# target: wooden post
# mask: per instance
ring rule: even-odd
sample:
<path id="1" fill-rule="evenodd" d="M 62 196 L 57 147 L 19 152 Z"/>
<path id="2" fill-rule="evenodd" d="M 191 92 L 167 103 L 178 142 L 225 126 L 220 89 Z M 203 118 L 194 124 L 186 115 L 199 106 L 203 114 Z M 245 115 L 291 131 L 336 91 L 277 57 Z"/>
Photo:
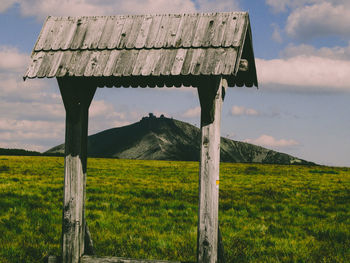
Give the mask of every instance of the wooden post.
<path id="1" fill-rule="evenodd" d="M 70 79 L 58 78 L 58 82 L 66 112 L 65 154 L 65 166 L 64 187 L 63 210 L 62 235 L 62 263 L 78 263 L 81 257 L 84 253 L 84 243 L 86 227 L 85 224 L 85 193 L 86 177 L 87 155 L 88 112 L 90 104 L 96 90 L 94 86 L 85 82 Z"/>
<path id="2" fill-rule="evenodd" d="M 218 224 L 219 186 L 220 145 L 220 124 L 222 103 L 227 85 L 227 81 L 222 78 L 213 78 L 203 82 L 198 86 L 198 91 L 201 109 L 201 146 L 200 161 L 199 184 L 199 201 L 198 224 L 197 247 L 197 263 L 214 263 L 218 262 L 218 231 L 219 233 Z"/>

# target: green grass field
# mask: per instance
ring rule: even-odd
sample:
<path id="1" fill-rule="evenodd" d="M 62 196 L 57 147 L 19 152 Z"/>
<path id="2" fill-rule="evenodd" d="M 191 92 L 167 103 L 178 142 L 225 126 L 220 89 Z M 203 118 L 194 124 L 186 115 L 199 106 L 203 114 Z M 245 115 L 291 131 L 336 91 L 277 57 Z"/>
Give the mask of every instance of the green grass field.
<path id="1" fill-rule="evenodd" d="M 227 262 L 350 262 L 350 168 L 237 164 L 222 163 L 221 168 L 219 221 L 222 234 Z M 139 258 L 190 261 L 195 261 L 196 247 L 198 188 L 198 162 L 143 161 L 108 159 L 89 159 L 88 164 L 87 195 L 86 203 L 87 219 L 97 255 L 103 255 Z M 0 262 L 41 262 L 49 255 L 60 255 L 61 216 L 63 188 L 63 158 L 55 157 L 28 157 L 0 156 Z"/>

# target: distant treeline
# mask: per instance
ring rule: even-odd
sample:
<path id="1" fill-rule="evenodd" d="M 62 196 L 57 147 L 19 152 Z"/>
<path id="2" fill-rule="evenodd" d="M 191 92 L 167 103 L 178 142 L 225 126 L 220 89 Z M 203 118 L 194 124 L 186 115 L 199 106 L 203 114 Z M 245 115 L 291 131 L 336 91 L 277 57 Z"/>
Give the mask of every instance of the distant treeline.
<path id="1" fill-rule="evenodd" d="M 7 155 L 24 156 L 64 156 L 63 154 L 55 153 L 54 154 L 50 153 L 42 153 L 35 151 L 30 151 L 22 149 L 16 149 L 0 148 L 0 155 Z"/>

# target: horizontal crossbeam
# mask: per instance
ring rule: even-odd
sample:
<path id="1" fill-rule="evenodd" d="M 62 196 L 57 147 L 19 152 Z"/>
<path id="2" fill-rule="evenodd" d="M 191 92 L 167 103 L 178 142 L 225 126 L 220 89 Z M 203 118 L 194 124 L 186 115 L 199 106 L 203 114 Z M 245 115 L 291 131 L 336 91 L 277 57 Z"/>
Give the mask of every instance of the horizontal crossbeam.
<path id="1" fill-rule="evenodd" d="M 182 263 L 178 261 L 172 261 L 154 260 L 149 260 L 135 259 L 131 259 L 116 257 L 107 257 L 89 256 L 83 256 L 80 261 L 82 263 Z"/>

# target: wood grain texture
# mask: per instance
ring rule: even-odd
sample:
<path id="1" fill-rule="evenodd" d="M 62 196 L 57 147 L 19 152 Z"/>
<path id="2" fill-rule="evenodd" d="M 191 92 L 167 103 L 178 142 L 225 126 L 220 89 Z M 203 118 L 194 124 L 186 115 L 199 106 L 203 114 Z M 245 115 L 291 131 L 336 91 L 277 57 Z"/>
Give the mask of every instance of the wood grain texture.
<path id="1" fill-rule="evenodd" d="M 103 63 L 97 63 L 102 52 L 98 51 L 92 51 L 94 52 L 90 52 L 90 55 L 85 67 L 85 69 L 83 75 L 86 76 L 91 76 L 95 75 L 93 73 L 98 64 L 102 65 L 101 64 Z"/>
<path id="2" fill-rule="evenodd" d="M 192 75 L 198 75 L 200 74 L 200 70 L 202 66 L 203 61 L 207 50 L 201 49 L 195 49 L 192 57 L 191 66 L 191 71 L 190 71 Z"/>
<path id="3" fill-rule="evenodd" d="M 81 49 L 82 45 L 84 41 L 85 36 L 88 29 L 88 20 L 86 17 L 82 17 L 78 19 L 76 23 L 76 29 L 74 35 L 74 36 L 70 45 L 70 49 L 72 50 L 76 50 Z"/>
<path id="4" fill-rule="evenodd" d="M 48 32 L 47 33 L 43 48 L 41 49 L 45 51 L 51 50 L 54 48 L 52 47 L 56 40 L 59 34 L 66 19 L 58 18 L 53 18 L 54 23 L 52 24 Z"/>
<path id="5" fill-rule="evenodd" d="M 108 45 L 112 36 L 116 36 L 117 35 L 113 35 L 113 31 L 116 24 L 115 17 L 107 17 L 105 25 L 102 31 L 102 32 L 97 48 L 98 49 L 100 50 L 108 48 Z M 120 19 L 120 22 L 124 20 Z"/>
<path id="6" fill-rule="evenodd" d="M 163 47 L 164 43 L 166 39 L 166 36 L 168 28 L 170 24 L 170 15 L 164 15 L 161 20 L 157 34 L 155 39 L 154 48 L 159 48 Z"/>
<path id="7" fill-rule="evenodd" d="M 42 51 L 44 47 L 45 43 L 46 40 L 47 42 L 48 35 L 50 32 L 52 26 L 54 26 L 55 22 L 55 20 L 50 16 L 48 16 L 42 28 L 38 38 L 34 47 L 34 51 Z"/>
<path id="8" fill-rule="evenodd" d="M 183 65 L 186 55 L 188 49 L 177 49 L 177 53 L 174 62 L 172 64 L 171 75 L 180 75 Z"/>
<path id="9" fill-rule="evenodd" d="M 126 46 L 128 39 L 133 36 L 133 32 L 131 31 L 134 23 L 134 19 L 130 16 L 127 16 L 124 23 L 119 40 L 120 41 L 116 44 L 115 48 L 122 49 L 124 49 Z M 136 24 L 138 24 L 138 21 L 135 21 Z"/>
<path id="10" fill-rule="evenodd" d="M 140 50 L 136 50 L 134 49 L 128 52 L 128 56 L 127 61 L 123 63 L 124 67 L 124 69 L 122 71 L 122 76 L 131 76 L 133 71 L 134 66 L 139 53 L 140 53 Z"/>
<path id="11" fill-rule="evenodd" d="M 106 40 L 107 43 L 105 45 L 103 42 L 103 46 L 106 45 L 108 49 L 112 49 L 117 47 L 119 44 L 122 33 L 123 28 L 126 21 L 127 17 L 122 16 L 120 17 L 111 17 L 110 19 L 111 21 L 110 22 L 114 23 L 114 25 L 113 30 L 109 30 L 104 34 L 103 35 Z M 107 36 L 111 36 L 110 37 L 108 40 Z M 108 33 L 111 32 L 113 33 Z"/>
<path id="12" fill-rule="evenodd" d="M 24 77 L 33 78 L 37 77 L 38 70 L 40 69 L 40 66 L 42 62 L 42 60 L 45 55 L 45 53 L 41 51 L 42 52 L 37 52 L 33 54 L 32 58 L 32 62 L 29 66 L 26 72 Z"/>
<path id="13" fill-rule="evenodd" d="M 86 178 L 87 156 L 87 141 L 88 119 L 88 109 L 97 87 L 89 86 L 87 82 L 81 83 L 81 82 L 63 79 L 57 79 L 66 111 L 65 159 L 65 163 L 64 188 L 62 224 L 62 263 L 79 263 L 80 257 L 84 254 L 85 230 L 86 232 L 85 219 L 85 192 Z"/>
<path id="14" fill-rule="evenodd" d="M 245 34 L 247 29 L 247 25 L 248 19 L 245 18 L 248 16 L 245 12 L 244 16 L 243 14 L 238 14 L 237 22 L 236 27 L 234 32 L 232 41 L 231 46 L 233 46 L 237 47 L 241 46 L 243 41 L 244 41 Z"/>
<path id="15" fill-rule="evenodd" d="M 61 77 L 66 75 L 71 76 L 83 76 L 87 77 L 98 76 L 147 76 L 172 75 L 176 76 L 192 74 L 193 75 L 234 75 L 236 68 L 238 72 L 237 52 L 236 48 L 205 48 L 207 49 L 193 48 L 174 48 L 172 49 L 141 49 L 103 50 L 63 51 L 39 52 L 32 58 L 33 62 L 28 69 L 26 73 L 26 77 Z"/>
<path id="16" fill-rule="evenodd" d="M 49 73 L 47 75 L 49 78 L 54 77 L 55 77 L 60 68 L 61 63 L 64 56 L 64 52 L 55 52 L 54 55 L 53 59 L 50 66 L 49 67 Z"/>
<path id="17" fill-rule="evenodd" d="M 195 15 L 189 15 L 186 20 L 186 22 L 182 31 L 181 42 L 182 43 L 177 46 L 179 47 L 186 47 L 184 48 L 192 47 L 192 44 L 195 33 L 197 28 L 197 24 L 200 16 L 199 14 Z"/>
<path id="18" fill-rule="evenodd" d="M 100 54 L 98 57 L 98 59 L 95 66 L 94 67 L 93 71 L 92 76 L 97 77 L 98 77 L 102 76 L 111 52 L 107 50 L 103 50 L 99 52 Z"/>
<path id="19" fill-rule="evenodd" d="M 71 66 L 72 64 L 71 74 L 78 77 L 83 76 L 87 65 L 90 60 L 90 58 L 93 54 L 93 52 L 87 51 L 88 50 L 79 52 L 76 58 L 77 59 L 76 63 L 72 63 Z"/>
<path id="20" fill-rule="evenodd" d="M 224 34 L 227 24 L 228 15 L 227 14 L 225 15 L 217 16 L 214 22 L 213 29 L 213 33 L 209 39 L 206 40 L 209 41 L 208 46 L 219 47 L 221 47 L 222 39 L 223 41 Z"/>
<path id="21" fill-rule="evenodd" d="M 120 55 L 119 54 L 118 59 L 115 64 L 114 73 L 113 71 L 113 76 L 118 76 L 119 78 L 122 74 L 124 69 L 125 69 L 125 65 L 128 63 L 129 59 L 130 52 L 127 50 L 121 50 L 119 51 Z"/>
<path id="22" fill-rule="evenodd" d="M 29 67 L 24 75 L 24 79 L 28 78 L 61 77 L 69 76 L 80 77 L 124 77 L 177 76 L 181 78 L 176 81 L 180 87 L 184 80 L 183 76 L 224 76 L 228 78 L 231 86 L 257 86 L 256 70 L 251 40 L 251 33 L 248 14 L 244 12 L 229 12 L 225 13 L 171 14 L 148 15 L 61 17 L 49 17 L 44 25 L 34 49 Z M 239 62 L 242 58 L 249 61 L 249 67 L 246 73 L 239 72 Z M 120 83 L 136 83 L 137 78 L 130 80 L 126 79 L 114 82 L 116 86 Z"/>
<path id="23" fill-rule="evenodd" d="M 118 57 L 119 57 L 121 53 L 120 50 L 113 50 L 109 52 L 111 53 L 110 54 L 108 60 L 107 59 L 106 65 L 104 69 L 103 76 L 108 77 L 108 76 L 112 76 L 115 69 L 116 62 L 118 61 Z"/>
<path id="24" fill-rule="evenodd" d="M 154 15 L 156 16 L 152 16 L 152 22 L 149 30 L 148 33 L 147 39 L 144 46 L 146 48 L 153 48 L 156 42 L 156 38 L 158 34 L 159 28 L 160 28 L 163 17 L 162 15 Z"/>
<path id="25" fill-rule="evenodd" d="M 135 42 L 135 48 L 141 48 L 145 47 L 146 43 L 149 33 L 151 26 L 153 22 L 152 16 L 148 16 L 145 16 L 142 22 L 142 23 L 139 34 L 138 35 Z"/>
<path id="26" fill-rule="evenodd" d="M 70 62 L 72 58 L 73 52 L 69 51 L 65 51 L 67 52 L 60 52 L 64 54 L 63 55 L 61 59 L 60 64 L 55 75 L 57 77 L 62 77 L 66 75 L 68 71 L 69 65 Z"/>
<path id="27" fill-rule="evenodd" d="M 198 92 L 201 108 L 201 146 L 200 161 L 199 184 L 199 200 L 198 225 L 197 248 L 197 263 L 216 263 L 218 259 L 218 219 L 219 185 L 220 144 L 220 132 L 221 110 L 227 82 L 221 78 L 211 78 L 206 81 L 201 83 L 198 88 Z"/>
<path id="28" fill-rule="evenodd" d="M 171 44 L 171 47 L 179 48 L 181 46 L 183 37 L 183 32 L 187 22 L 188 22 L 188 15 L 184 15 L 182 16 L 181 16 L 179 24 L 176 30 L 176 31 L 175 35 Z"/>
<path id="29" fill-rule="evenodd" d="M 224 47 L 229 47 L 233 41 L 234 35 L 234 34 L 236 30 L 238 15 L 234 13 L 233 13 L 229 15 L 229 16 L 226 23 L 227 23 L 223 40 L 221 45 Z"/>
<path id="30" fill-rule="evenodd" d="M 84 36 L 80 49 L 84 50 L 85 49 L 97 49 L 99 43 L 106 23 L 107 17 L 97 17 L 95 16 L 88 19 L 87 24 L 87 29 Z"/>
<path id="31" fill-rule="evenodd" d="M 172 14 L 148 15 L 92 16 L 70 17 L 48 17 L 44 25 L 34 49 L 36 51 L 65 50 L 106 49 L 139 48 L 200 47 L 226 47 L 238 45 L 245 26 L 249 19 L 247 13 L 241 12 L 229 12 L 227 13 Z"/>
<path id="32" fill-rule="evenodd" d="M 64 50 L 68 48 L 71 42 L 75 32 L 76 28 L 76 19 L 74 18 L 69 18 L 67 19 L 63 19 L 60 23 L 60 28 L 54 39 L 50 48 L 50 49 L 55 50 L 60 50 L 60 49 Z"/>
<path id="33" fill-rule="evenodd" d="M 208 26 L 211 25 L 211 17 L 206 14 L 201 14 L 198 21 L 195 34 L 194 33 L 193 41 L 191 46 L 194 47 L 201 47 L 204 43 L 205 39 L 205 35 L 208 29 Z"/>
<path id="34" fill-rule="evenodd" d="M 149 51 L 142 65 L 141 75 L 144 76 L 150 76 L 160 56 L 160 50 L 154 49 L 153 49 Z"/>
<path id="35" fill-rule="evenodd" d="M 134 19 L 132 19 L 133 21 L 132 26 L 128 35 L 129 35 L 126 42 L 125 47 L 128 49 L 134 48 L 137 39 L 140 33 L 143 21 L 145 16 L 139 16 Z M 144 33 L 143 31 L 142 33 Z M 127 32 L 126 33 L 127 35 Z"/>
<path id="36" fill-rule="evenodd" d="M 41 62 L 40 67 L 37 73 L 37 77 L 42 78 L 49 74 L 52 63 L 53 57 L 53 53 L 50 53 L 44 56 L 43 57 Z"/>
<path id="37" fill-rule="evenodd" d="M 181 30 L 181 23 L 180 23 L 183 16 L 183 15 L 178 14 L 174 14 L 170 16 L 169 21 L 168 29 L 166 33 L 165 40 L 163 46 L 163 48 L 168 47 L 174 47 L 174 44 L 178 30 Z"/>

